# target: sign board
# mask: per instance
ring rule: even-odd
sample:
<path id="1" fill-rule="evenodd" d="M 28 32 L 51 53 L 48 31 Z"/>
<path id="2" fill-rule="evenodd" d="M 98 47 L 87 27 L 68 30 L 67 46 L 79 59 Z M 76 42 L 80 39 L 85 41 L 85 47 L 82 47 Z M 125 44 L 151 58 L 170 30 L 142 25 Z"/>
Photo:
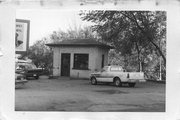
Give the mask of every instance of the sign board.
<path id="1" fill-rule="evenodd" d="M 15 50 L 17 54 L 20 54 L 26 52 L 28 48 L 29 44 L 29 35 L 30 25 L 30 21 L 28 20 L 16 19 L 16 26 L 15 41 Z"/>

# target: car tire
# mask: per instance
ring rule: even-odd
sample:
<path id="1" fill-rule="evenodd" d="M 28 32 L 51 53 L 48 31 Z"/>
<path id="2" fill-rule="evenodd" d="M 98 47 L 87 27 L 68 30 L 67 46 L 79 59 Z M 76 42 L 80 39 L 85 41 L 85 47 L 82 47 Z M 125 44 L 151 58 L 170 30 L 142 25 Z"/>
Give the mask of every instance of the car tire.
<path id="1" fill-rule="evenodd" d="M 137 83 L 128 83 L 129 87 L 135 87 L 135 84 Z"/>
<path id="2" fill-rule="evenodd" d="M 122 81 L 118 78 L 115 78 L 114 81 L 114 85 L 118 87 L 122 85 L 121 82 Z"/>
<path id="3" fill-rule="evenodd" d="M 92 77 L 91 79 L 91 83 L 92 85 L 96 85 L 97 83 L 97 81 L 95 77 Z"/>

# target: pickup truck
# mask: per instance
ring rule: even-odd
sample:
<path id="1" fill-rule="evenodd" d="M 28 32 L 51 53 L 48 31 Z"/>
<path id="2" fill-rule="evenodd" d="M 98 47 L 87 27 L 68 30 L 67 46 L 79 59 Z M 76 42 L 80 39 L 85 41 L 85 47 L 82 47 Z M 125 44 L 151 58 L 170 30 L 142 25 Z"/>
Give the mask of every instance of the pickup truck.
<path id="1" fill-rule="evenodd" d="M 144 73 L 142 72 L 125 72 L 125 70 L 120 66 L 105 66 L 101 71 L 93 73 L 90 74 L 90 80 L 92 85 L 96 85 L 99 82 L 114 83 L 115 86 L 121 86 L 123 84 L 128 84 L 130 88 L 131 87 L 134 87 L 137 81 L 138 82 L 146 82 L 145 78 L 144 77 Z"/>

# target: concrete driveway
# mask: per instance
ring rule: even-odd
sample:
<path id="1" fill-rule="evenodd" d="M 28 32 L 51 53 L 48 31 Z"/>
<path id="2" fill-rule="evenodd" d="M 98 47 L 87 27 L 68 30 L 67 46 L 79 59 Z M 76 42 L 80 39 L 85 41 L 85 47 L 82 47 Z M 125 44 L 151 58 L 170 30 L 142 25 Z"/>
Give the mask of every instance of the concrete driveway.
<path id="1" fill-rule="evenodd" d="M 165 84 L 152 82 L 140 83 L 136 84 L 135 88 L 129 88 L 128 86 L 120 87 L 116 87 L 112 85 L 103 84 L 95 85 L 91 85 L 88 80 L 72 80 L 64 78 L 58 79 L 53 79 L 41 78 L 38 80 L 29 80 L 27 84 L 21 89 L 15 89 L 15 110 L 18 111 L 75 111 L 80 112 L 78 111 L 85 112 L 89 111 L 100 112 L 112 111 L 140 112 L 165 112 Z"/>

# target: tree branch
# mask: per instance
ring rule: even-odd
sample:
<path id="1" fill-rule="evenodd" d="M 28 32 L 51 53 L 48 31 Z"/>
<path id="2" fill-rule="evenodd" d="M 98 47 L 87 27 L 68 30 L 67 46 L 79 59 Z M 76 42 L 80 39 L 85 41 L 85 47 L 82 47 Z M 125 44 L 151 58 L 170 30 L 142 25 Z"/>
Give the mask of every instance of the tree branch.
<path id="1" fill-rule="evenodd" d="M 162 57 L 164 61 L 165 65 L 166 65 L 166 59 L 160 48 L 155 44 L 149 36 L 148 34 L 147 36 L 147 34 L 140 25 L 139 25 L 135 16 L 132 12 L 129 13 L 132 15 L 133 19 L 129 17 L 128 17 L 133 23 L 134 21 L 137 26 L 145 36 L 149 42 L 153 44 L 153 45 L 157 50 Z M 128 16 L 126 15 L 125 15 L 126 17 Z M 124 14 L 123 13 L 123 15 L 124 15 Z"/>

